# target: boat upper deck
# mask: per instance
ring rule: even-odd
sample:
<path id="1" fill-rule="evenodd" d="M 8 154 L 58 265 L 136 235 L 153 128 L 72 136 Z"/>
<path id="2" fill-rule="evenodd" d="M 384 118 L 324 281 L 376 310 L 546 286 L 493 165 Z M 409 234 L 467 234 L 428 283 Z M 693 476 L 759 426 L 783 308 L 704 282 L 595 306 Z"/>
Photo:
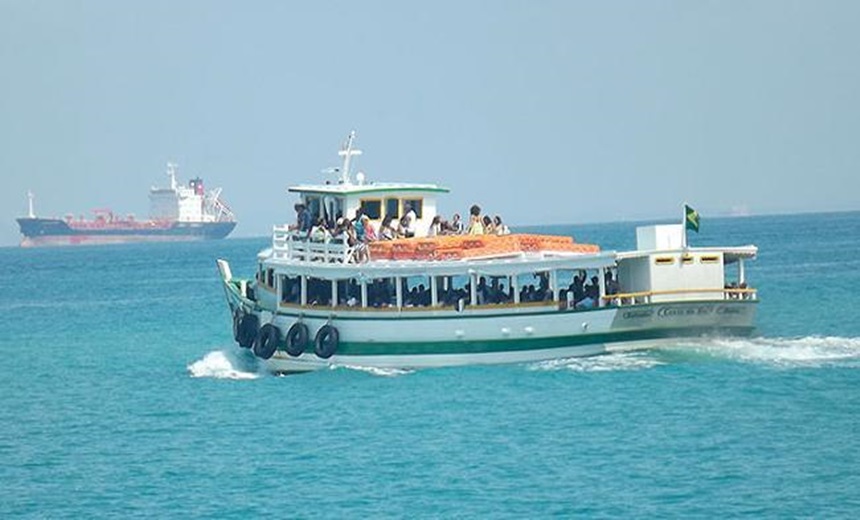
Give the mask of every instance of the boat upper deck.
<path id="1" fill-rule="evenodd" d="M 261 253 L 260 260 L 270 259 L 279 263 L 304 264 L 313 267 L 337 265 L 354 270 L 358 268 L 391 266 L 395 264 L 416 265 L 438 265 L 442 263 L 456 265 L 461 269 L 464 264 L 490 260 L 526 260 L 546 262 L 553 259 L 565 259 L 591 257 L 614 257 L 614 252 L 610 255 L 600 255 L 600 249 L 597 245 L 576 243 L 571 237 L 548 235 L 516 234 L 504 235 L 459 235 L 381 240 L 363 243 L 348 243 L 346 238 L 339 237 L 314 240 L 285 227 L 276 227 L 273 235 L 272 248 Z"/>

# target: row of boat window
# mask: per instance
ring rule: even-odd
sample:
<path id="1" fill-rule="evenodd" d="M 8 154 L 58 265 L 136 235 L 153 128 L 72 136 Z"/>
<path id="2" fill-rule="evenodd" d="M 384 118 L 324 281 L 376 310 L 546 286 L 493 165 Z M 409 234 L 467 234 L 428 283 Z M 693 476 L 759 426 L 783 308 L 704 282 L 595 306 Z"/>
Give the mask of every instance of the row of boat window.
<path id="1" fill-rule="evenodd" d="M 333 284 L 332 280 L 306 277 L 306 306 L 334 306 L 384 308 L 397 307 L 397 282 L 401 283 L 401 307 L 451 306 L 455 308 L 466 305 L 484 305 L 562 301 L 574 307 L 587 308 L 599 305 L 600 295 L 599 272 L 595 270 L 560 270 L 555 272 L 557 289 L 553 287 L 550 273 L 546 271 L 508 276 L 475 276 L 476 284 L 473 297 L 470 276 L 437 276 L 435 302 L 433 298 L 430 276 L 390 277 L 366 280 L 366 301 L 362 296 L 361 282 L 356 278 L 340 280 Z M 302 305 L 301 277 L 297 276 L 278 275 L 280 279 L 280 303 Z M 275 273 L 271 268 L 258 272 L 258 282 L 267 286 L 271 290 L 275 289 Z M 606 270 L 604 281 L 604 294 L 614 294 L 619 290 L 612 270 Z"/>
<path id="2" fill-rule="evenodd" d="M 388 197 L 386 198 L 375 198 L 361 199 L 360 203 L 361 213 L 368 216 L 372 220 L 382 220 L 386 215 L 396 219 L 405 214 L 408 208 L 415 212 L 417 218 L 421 219 L 423 215 L 424 200 L 420 197 L 406 198 Z M 317 196 L 307 196 L 304 201 L 315 221 L 319 218 L 334 222 L 337 217 L 345 215 L 343 198 L 328 196 L 321 197 Z"/>

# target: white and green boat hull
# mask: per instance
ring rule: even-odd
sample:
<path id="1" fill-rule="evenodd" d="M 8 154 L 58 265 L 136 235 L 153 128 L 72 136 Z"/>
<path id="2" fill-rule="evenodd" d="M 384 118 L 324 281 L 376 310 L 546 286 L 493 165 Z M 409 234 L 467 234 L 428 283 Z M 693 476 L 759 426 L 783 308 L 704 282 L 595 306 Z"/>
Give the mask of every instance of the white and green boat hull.
<path id="1" fill-rule="evenodd" d="M 271 305 L 242 297 L 235 283 L 225 283 L 229 304 L 234 313 L 256 315 L 260 326 L 271 323 L 284 335 L 294 323 L 301 321 L 309 330 L 308 346 L 300 356 L 290 356 L 281 345 L 267 362 L 270 369 L 277 372 L 307 371 L 334 365 L 345 365 L 375 368 L 422 368 L 480 364 L 524 363 L 569 357 L 588 356 L 616 350 L 653 347 L 682 338 L 691 338 L 709 335 L 749 335 L 753 333 L 757 300 L 716 300 L 657 303 L 579 310 L 566 310 L 551 302 L 542 306 L 485 306 L 457 311 L 450 309 L 355 310 L 339 308 L 295 308 Z M 325 325 L 336 327 L 340 336 L 336 352 L 326 360 L 315 355 L 313 344 L 316 333 Z"/>

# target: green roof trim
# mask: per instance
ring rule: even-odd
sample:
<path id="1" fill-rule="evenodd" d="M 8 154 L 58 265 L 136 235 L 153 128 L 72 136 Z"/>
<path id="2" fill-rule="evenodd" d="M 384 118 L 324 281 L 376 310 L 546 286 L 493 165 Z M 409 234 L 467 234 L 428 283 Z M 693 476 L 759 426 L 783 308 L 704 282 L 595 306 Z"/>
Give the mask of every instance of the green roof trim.
<path id="1" fill-rule="evenodd" d="M 432 186 L 359 186 L 353 188 L 345 189 L 340 187 L 340 185 L 332 185 L 331 189 L 321 186 L 294 186 L 288 188 L 288 192 L 294 193 L 344 196 L 349 195 L 381 193 L 406 192 L 437 193 L 450 193 L 449 189 L 444 187 Z"/>

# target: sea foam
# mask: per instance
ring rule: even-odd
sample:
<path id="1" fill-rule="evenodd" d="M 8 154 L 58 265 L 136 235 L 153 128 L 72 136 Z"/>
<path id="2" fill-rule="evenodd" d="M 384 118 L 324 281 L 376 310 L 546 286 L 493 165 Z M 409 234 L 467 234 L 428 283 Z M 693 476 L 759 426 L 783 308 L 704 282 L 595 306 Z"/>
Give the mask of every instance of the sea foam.
<path id="1" fill-rule="evenodd" d="M 244 380 L 256 379 L 260 377 L 260 373 L 253 371 L 246 370 L 240 363 L 227 352 L 223 351 L 214 351 L 207 354 L 201 359 L 190 364 L 187 368 L 191 376 L 195 378 L 208 378 L 221 379 Z"/>
<path id="2" fill-rule="evenodd" d="M 807 336 L 795 338 L 728 338 L 724 339 L 716 338 L 692 343 L 691 346 L 697 350 L 716 357 L 727 357 L 737 361 L 756 363 L 788 368 L 844 366 L 853 366 L 860 367 L 860 338 L 853 338 L 826 336 Z"/>
<path id="3" fill-rule="evenodd" d="M 533 370 L 552 371 L 597 372 L 631 371 L 648 369 L 665 364 L 644 351 L 637 352 L 626 352 L 612 353 L 587 357 L 565 358 L 534 363 L 529 365 L 529 369 Z"/>
<path id="4" fill-rule="evenodd" d="M 331 369 L 344 369 L 358 371 L 381 377 L 394 377 L 407 375 L 413 373 L 415 370 L 396 368 L 388 368 L 370 367 L 354 365 L 332 365 Z"/>

